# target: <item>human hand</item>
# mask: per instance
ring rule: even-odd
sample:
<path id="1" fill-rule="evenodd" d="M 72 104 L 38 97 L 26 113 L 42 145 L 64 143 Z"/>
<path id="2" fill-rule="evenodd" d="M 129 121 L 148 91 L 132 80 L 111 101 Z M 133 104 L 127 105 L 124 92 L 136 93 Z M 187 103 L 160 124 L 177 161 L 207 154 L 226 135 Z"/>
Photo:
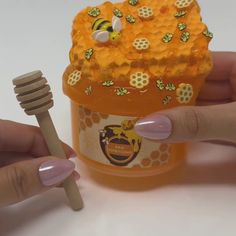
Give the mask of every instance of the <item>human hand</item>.
<path id="1" fill-rule="evenodd" d="M 232 143 L 236 143 L 236 101 L 236 75 L 236 53 L 230 52 L 215 52 L 213 55 L 214 66 L 212 71 L 208 77 L 204 86 L 199 94 L 196 107 L 192 106 L 182 107 L 161 111 L 150 115 L 138 121 L 135 127 L 137 133 L 146 138 L 162 142 L 175 143 L 193 141 L 224 141 Z"/>
<path id="2" fill-rule="evenodd" d="M 74 163 L 68 160 L 62 160 L 55 157 L 49 156 L 49 152 L 42 136 L 39 128 L 16 123 L 15 122 L 0 120 L 0 207 L 6 206 L 12 204 L 22 201 L 35 195 L 41 193 L 61 184 L 63 180 L 73 173 L 74 177 L 78 180 L 79 174 L 74 171 L 75 166 Z M 66 155 L 68 158 L 76 156 L 75 152 L 68 145 L 63 144 Z"/>

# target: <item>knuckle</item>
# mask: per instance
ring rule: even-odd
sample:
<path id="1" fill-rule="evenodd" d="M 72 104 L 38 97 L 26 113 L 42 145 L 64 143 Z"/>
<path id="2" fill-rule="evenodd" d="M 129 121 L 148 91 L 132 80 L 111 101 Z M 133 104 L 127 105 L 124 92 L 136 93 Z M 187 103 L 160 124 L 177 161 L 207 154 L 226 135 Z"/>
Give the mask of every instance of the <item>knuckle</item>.
<path id="1" fill-rule="evenodd" d="M 191 109 L 186 109 L 184 115 L 185 118 L 184 121 L 185 124 L 184 125 L 186 129 L 187 134 L 189 137 L 187 138 L 196 139 L 199 137 L 200 137 L 202 130 L 201 128 L 204 120 L 203 116 L 199 109 L 195 108 L 189 108 Z"/>
<path id="2" fill-rule="evenodd" d="M 7 175 L 8 180 L 9 184 L 12 188 L 16 198 L 19 201 L 21 201 L 27 198 L 28 197 L 27 178 L 27 173 L 20 167 L 12 165 L 12 166 L 8 168 Z"/>

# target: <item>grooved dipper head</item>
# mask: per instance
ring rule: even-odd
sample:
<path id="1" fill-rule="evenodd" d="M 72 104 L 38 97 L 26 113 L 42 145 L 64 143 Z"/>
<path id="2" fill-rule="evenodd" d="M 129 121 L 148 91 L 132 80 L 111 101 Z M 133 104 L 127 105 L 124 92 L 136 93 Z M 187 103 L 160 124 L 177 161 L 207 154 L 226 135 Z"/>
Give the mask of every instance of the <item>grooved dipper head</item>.
<path id="1" fill-rule="evenodd" d="M 28 73 L 20 76 L 14 79 L 13 80 L 13 85 L 15 86 L 14 90 L 17 95 L 17 99 L 20 103 L 21 106 L 25 111 L 27 115 L 36 115 L 47 111 L 53 106 L 52 93 L 50 92 L 50 88 L 48 84 L 41 71 L 33 71 L 35 72 Z"/>

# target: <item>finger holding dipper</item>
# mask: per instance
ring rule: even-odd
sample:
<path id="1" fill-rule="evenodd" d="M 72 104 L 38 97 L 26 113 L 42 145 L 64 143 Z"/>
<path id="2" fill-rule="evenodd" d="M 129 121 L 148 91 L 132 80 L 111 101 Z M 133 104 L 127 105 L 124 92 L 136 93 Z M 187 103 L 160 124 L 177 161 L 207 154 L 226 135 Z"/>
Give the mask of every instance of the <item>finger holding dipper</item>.
<path id="1" fill-rule="evenodd" d="M 18 77 L 13 80 L 13 83 L 15 87 L 14 90 L 17 95 L 17 99 L 27 115 L 35 115 L 41 129 L 42 133 L 51 155 L 61 158 L 65 159 L 66 155 L 60 141 L 53 123 L 48 110 L 53 107 L 52 94 L 50 90 L 50 86 L 47 84 L 47 80 L 43 76 L 42 71 L 35 71 Z M 83 206 L 83 202 L 77 185 L 72 175 L 64 181 L 63 186 L 70 203 L 73 210 L 80 210 Z"/>

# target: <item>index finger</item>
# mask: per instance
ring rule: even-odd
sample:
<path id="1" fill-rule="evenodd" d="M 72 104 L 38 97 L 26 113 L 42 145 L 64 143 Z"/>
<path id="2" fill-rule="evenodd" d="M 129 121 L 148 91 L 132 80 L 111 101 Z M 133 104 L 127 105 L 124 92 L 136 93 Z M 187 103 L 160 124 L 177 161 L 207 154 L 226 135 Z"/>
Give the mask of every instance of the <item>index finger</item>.
<path id="1" fill-rule="evenodd" d="M 12 121 L 0 120 L 0 152 L 10 152 L 27 153 L 37 157 L 41 156 L 45 156 L 50 154 L 46 144 L 39 128 L 37 127 L 21 124 Z M 62 142 L 67 157 L 76 156 L 74 150 L 67 145 Z"/>
<path id="2" fill-rule="evenodd" d="M 212 53 L 213 59 L 213 68 L 211 72 L 207 78 L 207 81 L 217 81 L 221 82 L 222 81 L 226 81 L 230 79 L 230 74 L 232 70 L 234 63 L 236 63 L 236 53 L 234 52 L 214 52 Z"/>

